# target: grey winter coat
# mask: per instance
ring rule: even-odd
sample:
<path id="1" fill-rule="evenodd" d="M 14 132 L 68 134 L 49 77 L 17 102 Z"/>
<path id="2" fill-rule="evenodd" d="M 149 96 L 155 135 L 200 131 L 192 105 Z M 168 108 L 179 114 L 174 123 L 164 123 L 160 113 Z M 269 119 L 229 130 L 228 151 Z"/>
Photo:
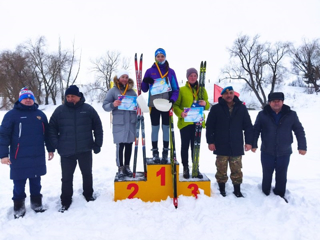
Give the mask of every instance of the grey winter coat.
<path id="1" fill-rule="evenodd" d="M 113 102 L 118 99 L 118 97 L 121 93 L 117 86 L 116 87 L 116 83 L 113 88 L 109 90 L 103 103 L 103 109 L 108 112 L 112 111 L 113 119 L 112 118 L 113 128 L 113 139 L 115 144 L 120 143 L 130 143 L 135 141 L 135 131 L 136 127 L 137 115 L 136 111 L 118 110 L 118 107 L 114 107 Z M 132 89 L 132 85 L 127 91 L 125 95 L 130 96 L 137 96 L 136 92 Z"/>

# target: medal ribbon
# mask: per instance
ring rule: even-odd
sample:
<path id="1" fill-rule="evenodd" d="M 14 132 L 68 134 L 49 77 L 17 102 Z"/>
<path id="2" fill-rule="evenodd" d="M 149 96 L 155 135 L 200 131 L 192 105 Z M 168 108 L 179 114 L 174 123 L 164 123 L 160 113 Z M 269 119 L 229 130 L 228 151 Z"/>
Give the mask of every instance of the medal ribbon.
<path id="1" fill-rule="evenodd" d="M 193 95 L 194 99 L 195 100 L 196 100 L 199 90 L 199 85 L 197 85 L 197 90 L 195 94 L 194 92 L 189 82 L 188 81 L 188 85 Z"/>
<path id="2" fill-rule="evenodd" d="M 158 70 L 161 77 L 161 78 L 165 78 L 168 74 L 168 70 L 163 76 L 158 65 L 156 61 L 155 64 Z"/>
<path id="3" fill-rule="evenodd" d="M 121 95 L 125 95 L 128 89 L 128 85 L 130 84 L 126 84 L 125 89 L 122 93 L 121 90 L 121 89 L 118 83 L 116 83 L 117 86 L 120 91 Z"/>

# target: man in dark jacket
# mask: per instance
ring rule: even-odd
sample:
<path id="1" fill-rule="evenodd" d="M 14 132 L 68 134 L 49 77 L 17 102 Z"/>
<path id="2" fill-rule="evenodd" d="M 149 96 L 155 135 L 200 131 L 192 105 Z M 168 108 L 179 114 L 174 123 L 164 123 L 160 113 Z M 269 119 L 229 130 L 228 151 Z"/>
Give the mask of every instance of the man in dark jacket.
<path id="1" fill-rule="evenodd" d="M 50 144 L 48 136 L 48 123 L 46 115 L 39 109 L 32 92 L 26 88 L 20 90 L 19 100 L 15 104 L 13 109 L 6 113 L 3 119 L 0 129 L 0 156 L 2 164 L 10 165 L 10 177 L 13 181 L 14 185 L 13 191 L 14 213 L 15 218 L 23 217 L 26 211 L 25 206 L 25 200 L 26 196 L 25 189 L 26 180 L 29 178 L 31 207 L 35 212 L 41 212 L 45 211 L 42 205 L 41 182 L 41 176 L 46 174 L 45 145 L 49 154 L 48 160 L 51 160 L 54 155 L 54 149 Z"/>
<path id="2" fill-rule="evenodd" d="M 304 129 L 298 118 L 296 112 L 291 110 L 289 106 L 283 104 L 284 98 L 284 94 L 281 92 L 276 92 L 268 94 L 268 99 L 269 105 L 266 105 L 262 111 L 260 111 L 256 119 L 254 127 L 254 138 L 252 151 L 255 152 L 257 147 L 257 143 L 260 133 L 262 142 L 261 147 L 261 160 L 263 172 L 262 186 L 262 190 L 266 195 L 270 194 L 273 173 L 275 169 L 275 178 L 276 182 L 275 187 L 273 190 L 274 194 L 278 195 L 288 202 L 285 196 L 287 177 L 287 171 L 292 151 L 291 145 L 293 141 L 292 130 L 295 134 L 298 142 L 298 148 L 299 154 L 304 155 L 306 154 L 306 139 Z"/>
<path id="3" fill-rule="evenodd" d="M 73 176 L 78 160 L 83 179 L 83 195 L 87 201 L 94 201 L 92 173 L 92 149 L 95 154 L 99 153 L 102 146 L 103 136 L 102 124 L 99 116 L 93 107 L 85 103 L 85 98 L 76 85 L 72 85 L 65 91 L 65 103 L 56 108 L 50 119 L 50 139 L 53 145 L 58 151 L 61 157 L 62 180 L 61 207 L 60 212 L 63 212 L 69 208 L 72 202 L 73 188 Z"/>
<path id="4" fill-rule="evenodd" d="M 243 175 L 241 170 L 242 166 L 242 155 L 244 155 L 244 149 L 247 151 L 251 149 L 252 145 L 253 130 L 250 116 L 246 108 L 234 93 L 233 88 L 230 86 L 223 89 L 216 105 L 212 106 L 207 119 L 206 126 L 206 136 L 209 150 L 214 152 L 217 156 L 216 161 L 217 172 L 216 177 L 221 195 L 225 197 L 226 196 L 225 185 L 228 179 L 227 173 L 228 163 L 229 162 L 231 173 L 230 177 L 234 186 L 234 193 L 236 197 L 243 197 L 243 196 L 240 190 L 240 185 L 242 182 Z M 244 147 L 243 134 L 244 130 L 245 141 L 245 145 Z"/>

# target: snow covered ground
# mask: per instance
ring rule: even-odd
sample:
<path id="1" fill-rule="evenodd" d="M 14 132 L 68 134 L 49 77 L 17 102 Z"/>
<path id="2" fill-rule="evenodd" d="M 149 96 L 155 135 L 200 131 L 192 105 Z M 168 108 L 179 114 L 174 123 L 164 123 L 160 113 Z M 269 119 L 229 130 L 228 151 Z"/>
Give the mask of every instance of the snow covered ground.
<path id="1" fill-rule="evenodd" d="M 272 193 L 267 198 L 261 191 L 261 174 L 260 152 L 255 153 L 249 152 L 243 157 L 243 171 L 244 175 L 242 191 L 246 198 L 237 199 L 232 193 L 233 189 L 230 179 L 227 184 L 227 197 L 220 196 L 215 178 L 215 157 L 207 148 L 204 129 L 200 157 L 200 170 L 206 174 L 211 180 L 212 197 L 202 194 L 197 198 L 180 196 L 178 209 L 174 208 L 171 198 L 161 202 L 143 202 L 137 199 L 118 201 L 114 203 L 114 177 L 116 172 L 115 155 L 115 147 L 112 141 L 109 113 L 103 111 L 101 104 L 93 104 L 98 111 L 104 125 L 104 143 L 101 153 L 94 156 L 93 172 L 94 176 L 94 189 L 98 197 L 96 201 L 87 203 L 82 196 L 82 181 L 80 171 L 77 167 L 74 179 L 74 192 L 73 203 L 68 211 L 64 213 L 58 213 L 61 180 L 60 159 L 57 153 L 52 161 L 47 162 L 48 173 L 42 177 L 42 186 L 43 202 L 48 208 L 47 212 L 35 214 L 30 208 L 29 198 L 26 199 L 27 212 L 24 218 L 13 220 L 12 199 L 12 182 L 9 178 L 9 167 L 5 165 L 0 166 L 0 240 L 43 239 L 129 239 L 133 240 L 174 239 L 192 240 L 197 239 L 297 239 L 317 239 L 320 224 L 319 220 L 320 214 L 320 163 L 319 158 L 320 154 L 319 141 L 320 132 L 319 121 L 319 113 L 320 100 L 319 96 L 305 94 L 301 89 L 285 87 L 284 91 L 286 98 L 285 103 L 294 108 L 305 128 L 308 146 L 308 150 L 305 156 L 299 155 L 296 149 L 296 141 L 293 145 L 294 152 L 291 158 L 288 174 L 287 192 L 288 204 L 282 199 Z M 150 156 L 150 119 L 145 113 L 146 125 L 146 133 L 147 155 Z M 56 106 L 41 106 L 49 118 Z M 180 162 L 180 142 L 178 129 L 176 132 L 176 141 L 178 156 Z M 239 98 L 249 103 L 254 97 L 243 94 Z M 249 112 L 254 123 L 258 110 Z M 143 170 L 141 155 L 139 155 L 139 171 Z M 1 121 L 5 112 L 0 112 Z M 29 196 L 28 185 L 26 191 Z"/>

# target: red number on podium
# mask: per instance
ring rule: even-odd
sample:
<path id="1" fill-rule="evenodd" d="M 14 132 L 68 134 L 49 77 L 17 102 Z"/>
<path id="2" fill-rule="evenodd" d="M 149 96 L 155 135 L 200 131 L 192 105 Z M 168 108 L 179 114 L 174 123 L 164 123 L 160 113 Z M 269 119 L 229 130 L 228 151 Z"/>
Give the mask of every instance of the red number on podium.
<path id="1" fill-rule="evenodd" d="M 165 167 L 161 167 L 159 171 L 157 172 L 156 176 L 158 177 L 160 174 L 161 178 L 161 186 L 165 186 Z"/>
<path id="2" fill-rule="evenodd" d="M 190 184 L 188 187 L 188 188 L 193 190 L 191 192 L 197 199 L 198 191 L 198 185 L 193 183 L 194 184 Z"/>
<path id="3" fill-rule="evenodd" d="M 132 193 L 128 196 L 128 200 L 129 199 L 135 198 L 134 197 L 137 193 L 139 191 L 139 187 L 138 184 L 134 183 L 130 183 L 132 184 L 128 184 L 127 189 L 129 190 L 133 188 L 133 189 Z"/>

